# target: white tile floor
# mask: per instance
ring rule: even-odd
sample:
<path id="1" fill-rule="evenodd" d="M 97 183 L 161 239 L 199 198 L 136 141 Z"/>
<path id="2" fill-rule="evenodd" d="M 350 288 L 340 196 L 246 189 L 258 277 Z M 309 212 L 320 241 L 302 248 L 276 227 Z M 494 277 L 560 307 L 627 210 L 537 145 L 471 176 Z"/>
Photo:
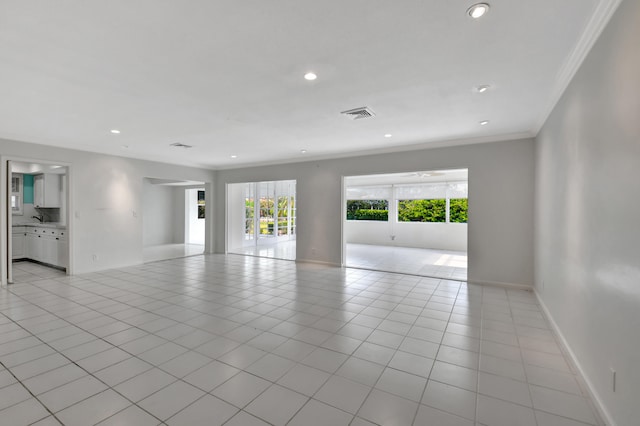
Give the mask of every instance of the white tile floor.
<path id="1" fill-rule="evenodd" d="M 161 245 L 148 246 L 143 248 L 143 262 L 153 262 L 155 261 L 172 259 L 200 254 L 204 254 L 204 245 L 192 244 L 163 244 Z"/>
<path id="2" fill-rule="evenodd" d="M 467 281 L 467 253 L 460 251 L 385 246 L 349 243 L 346 247 L 346 266 L 350 267 L 371 269 L 381 271 L 394 272 Z"/>
<path id="3" fill-rule="evenodd" d="M 20 282 L 0 291 L 0 425 L 215 425 L 238 426 L 267 425 L 435 425 L 502 426 L 601 425 L 578 377 L 558 345 L 531 292 L 471 285 L 456 281 L 354 269 L 335 268 L 236 255 L 207 255 L 178 259 L 72 277 L 33 270 Z"/>
<path id="4" fill-rule="evenodd" d="M 277 243 L 265 242 L 260 241 L 258 245 L 253 245 L 230 249 L 228 253 L 263 257 L 275 259 L 288 260 L 296 260 L 296 240 L 290 241 L 282 241 Z"/>

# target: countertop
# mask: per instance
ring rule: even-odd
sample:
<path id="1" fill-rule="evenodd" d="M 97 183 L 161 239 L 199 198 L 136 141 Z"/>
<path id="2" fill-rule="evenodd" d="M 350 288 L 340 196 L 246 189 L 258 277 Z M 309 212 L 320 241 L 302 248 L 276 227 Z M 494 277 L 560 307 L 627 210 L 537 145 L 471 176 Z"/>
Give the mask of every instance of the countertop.
<path id="1" fill-rule="evenodd" d="M 32 222 L 30 223 L 16 224 L 12 224 L 13 227 L 21 227 L 19 226 L 34 227 L 51 228 L 58 229 L 66 229 L 66 225 L 58 223 L 50 222 L 52 223 L 42 223 Z"/>

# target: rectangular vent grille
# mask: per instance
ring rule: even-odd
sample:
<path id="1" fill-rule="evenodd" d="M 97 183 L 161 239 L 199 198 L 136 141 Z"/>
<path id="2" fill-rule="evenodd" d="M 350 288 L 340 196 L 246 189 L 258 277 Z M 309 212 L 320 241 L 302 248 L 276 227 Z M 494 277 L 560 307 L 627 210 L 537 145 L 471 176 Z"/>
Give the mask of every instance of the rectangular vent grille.
<path id="1" fill-rule="evenodd" d="M 367 107 L 361 107 L 341 112 L 341 114 L 345 115 L 351 119 L 356 120 L 368 118 L 375 117 L 375 113 Z"/>
<path id="2" fill-rule="evenodd" d="M 175 147 L 187 149 L 191 148 L 194 146 L 184 144 L 178 142 L 170 144 L 170 146 Z"/>

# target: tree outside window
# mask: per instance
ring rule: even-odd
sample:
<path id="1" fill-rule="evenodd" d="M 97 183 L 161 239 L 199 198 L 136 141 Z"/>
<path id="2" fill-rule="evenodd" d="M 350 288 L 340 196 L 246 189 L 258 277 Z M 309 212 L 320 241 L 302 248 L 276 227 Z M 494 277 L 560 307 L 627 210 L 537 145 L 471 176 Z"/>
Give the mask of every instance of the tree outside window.
<path id="1" fill-rule="evenodd" d="M 347 200 L 347 220 L 357 220 L 380 221 L 388 221 L 388 207 L 389 203 L 388 200 Z"/>

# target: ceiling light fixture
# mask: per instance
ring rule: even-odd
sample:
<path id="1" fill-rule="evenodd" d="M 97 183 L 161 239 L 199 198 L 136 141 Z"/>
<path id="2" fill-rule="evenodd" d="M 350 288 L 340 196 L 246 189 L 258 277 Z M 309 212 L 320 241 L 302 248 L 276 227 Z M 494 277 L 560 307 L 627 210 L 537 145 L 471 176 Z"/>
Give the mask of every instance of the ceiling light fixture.
<path id="1" fill-rule="evenodd" d="M 179 142 L 176 142 L 169 145 L 173 147 L 180 148 L 189 149 L 193 147 L 194 146 L 184 144 Z"/>
<path id="2" fill-rule="evenodd" d="M 477 87 L 476 90 L 479 93 L 484 93 L 488 91 L 491 86 L 489 85 L 481 85 Z"/>
<path id="3" fill-rule="evenodd" d="M 489 122 L 488 120 L 482 120 L 484 121 L 480 121 L 479 124 L 482 126 L 484 126 L 490 123 Z"/>
<path id="4" fill-rule="evenodd" d="M 237 155 L 231 155 L 230 158 L 235 159 L 237 158 Z"/>
<path id="5" fill-rule="evenodd" d="M 312 72 L 309 72 L 304 75 L 305 80 L 312 81 L 317 79 L 317 75 L 316 74 Z"/>
<path id="6" fill-rule="evenodd" d="M 392 136 L 393 135 L 388 133 L 383 136 L 386 138 L 391 138 Z"/>
<path id="7" fill-rule="evenodd" d="M 122 145 L 121 148 L 123 149 L 127 149 L 130 147 L 127 145 Z"/>
<path id="8" fill-rule="evenodd" d="M 299 152 L 302 154 L 306 154 L 307 152 L 307 150 L 305 149 L 303 149 Z"/>
<path id="9" fill-rule="evenodd" d="M 121 130 L 113 129 L 109 131 L 113 134 L 118 134 L 122 133 L 119 131 Z"/>
<path id="10" fill-rule="evenodd" d="M 467 14 L 473 19 L 477 19 L 485 15 L 488 11 L 490 7 L 488 3 L 479 3 L 472 6 L 467 10 Z"/>

